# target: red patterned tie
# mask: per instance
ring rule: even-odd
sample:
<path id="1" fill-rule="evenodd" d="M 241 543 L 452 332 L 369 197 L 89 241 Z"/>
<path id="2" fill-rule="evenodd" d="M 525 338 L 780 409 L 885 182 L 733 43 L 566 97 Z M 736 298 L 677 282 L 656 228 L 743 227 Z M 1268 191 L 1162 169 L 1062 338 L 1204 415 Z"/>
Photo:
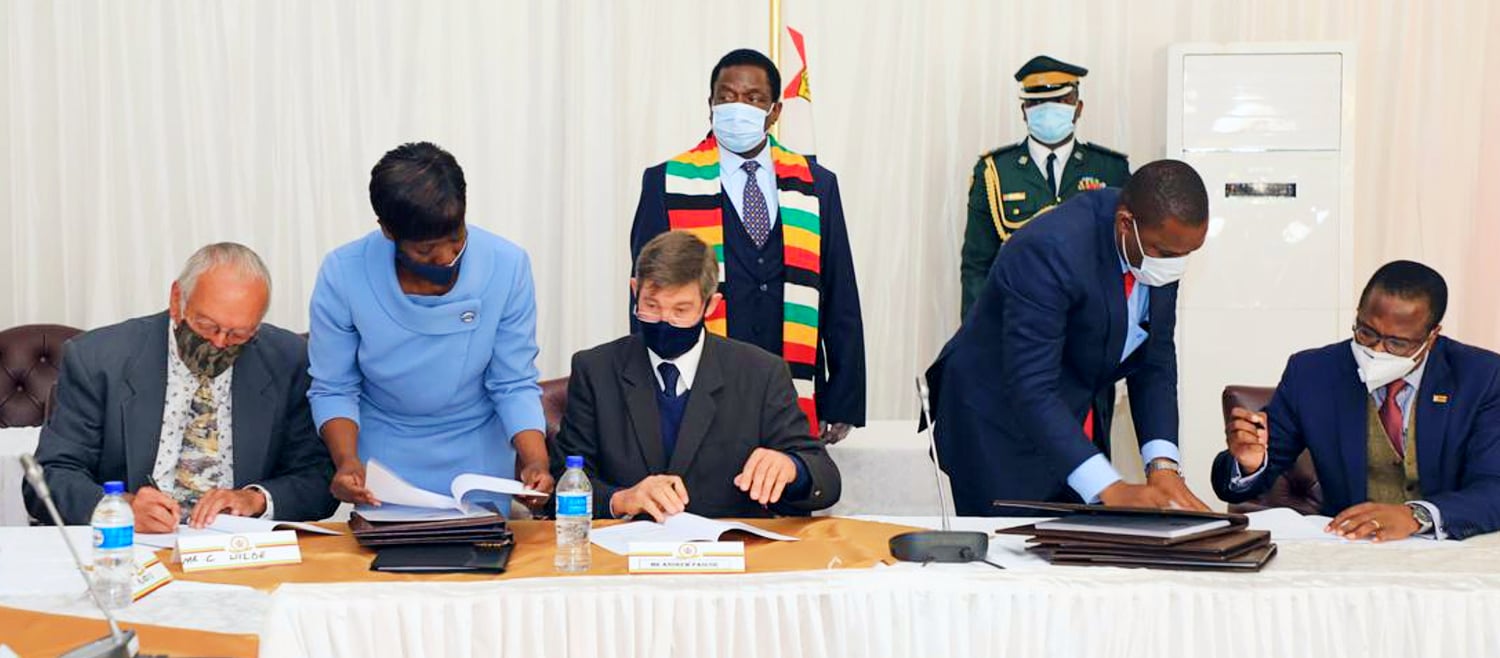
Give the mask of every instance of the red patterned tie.
<path id="1" fill-rule="evenodd" d="M 1083 431 L 1086 439 L 1092 442 L 1094 437 L 1094 411 L 1091 405 L 1083 424 Z M 1127 270 L 1123 277 L 1125 298 L 1128 303 L 1133 291 L 1136 279 L 1133 273 Z"/>
<path id="2" fill-rule="evenodd" d="M 1407 385 L 1404 379 L 1399 379 L 1385 386 L 1385 398 L 1379 410 L 1379 417 L 1390 442 L 1396 453 L 1404 460 L 1404 440 L 1403 431 L 1404 425 L 1403 416 L 1396 397 Z"/>

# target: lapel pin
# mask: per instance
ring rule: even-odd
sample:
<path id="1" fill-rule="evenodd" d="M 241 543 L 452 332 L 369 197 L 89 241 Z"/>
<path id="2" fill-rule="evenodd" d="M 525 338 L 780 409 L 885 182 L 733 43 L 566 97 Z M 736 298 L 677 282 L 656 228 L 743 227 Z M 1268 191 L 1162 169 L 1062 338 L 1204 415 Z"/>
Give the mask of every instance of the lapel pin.
<path id="1" fill-rule="evenodd" d="M 1446 404 L 1449 400 L 1449 396 L 1445 394 L 1433 394 L 1432 399 L 1433 403 L 1438 404 Z"/>

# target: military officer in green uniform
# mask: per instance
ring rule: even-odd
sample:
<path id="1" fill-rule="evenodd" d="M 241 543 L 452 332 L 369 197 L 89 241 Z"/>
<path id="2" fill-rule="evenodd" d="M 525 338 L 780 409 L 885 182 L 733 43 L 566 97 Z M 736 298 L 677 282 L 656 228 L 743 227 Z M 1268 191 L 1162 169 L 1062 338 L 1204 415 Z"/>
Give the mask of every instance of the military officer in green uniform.
<path id="1" fill-rule="evenodd" d="M 961 266 L 962 312 L 965 317 L 981 290 L 1001 244 L 1036 215 L 1081 192 L 1109 187 L 1123 187 L 1130 173 L 1125 155 L 1075 139 L 1074 128 L 1084 109 L 1079 96 L 1079 83 L 1088 70 L 1044 55 L 1033 58 L 1017 71 L 1014 78 L 1020 83 L 1021 110 L 1028 129 L 1028 138 L 1016 144 L 1003 147 L 981 156 L 974 168 L 969 196 Z"/>

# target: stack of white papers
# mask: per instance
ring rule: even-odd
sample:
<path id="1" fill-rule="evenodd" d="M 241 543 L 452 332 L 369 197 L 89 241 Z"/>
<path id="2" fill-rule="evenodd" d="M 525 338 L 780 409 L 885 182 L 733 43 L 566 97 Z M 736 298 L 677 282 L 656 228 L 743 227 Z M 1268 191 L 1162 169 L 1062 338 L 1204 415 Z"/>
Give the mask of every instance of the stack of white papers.
<path id="1" fill-rule="evenodd" d="M 1323 530 L 1331 520 L 1330 517 L 1318 515 L 1304 516 L 1295 510 L 1283 507 L 1250 512 L 1246 515 L 1249 520 L 1248 528 L 1252 530 L 1265 530 L 1271 532 L 1273 541 L 1325 541 L 1338 542 L 1343 541 L 1339 536 L 1327 533 Z"/>
<path id="2" fill-rule="evenodd" d="M 720 521 L 685 512 L 671 516 L 663 523 L 640 521 L 595 529 L 591 533 L 591 542 L 617 555 L 627 555 L 631 542 L 664 542 L 675 543 L 697 541 L 718 541 L 726 532 L 741 531 L 777 541 L 797 541 L 797 538 L 761 529 L 745 523 Z"/>
<path id="3" fill-rule="evenodd" d="M 432 492 L 412 485 L 372 458 L 366 465 L 366 487 L 381 503 L 380 507 L 360 505 L 354 510 L 364 518 L 373 522 L 405 522 L 447 520 L 492 514 L 496 511 L 464 501 L 464 497 L 473 492 L 487 492 L 508 495 L 547 496 L 542 492 L 532 490 L 515 480 L 477 474 L 462 474 L 453 479 L 450 486 L 450 495 Z"/>
<path id="4" fill-rule="evenodd" d="M 1304 516 L 1291 508 L 1274 508 L 1248 513 L 1249 529 L 1270 531 L 1274 542 L 1325 542 L 1399 547 L 1403 549 L 1454 548 L 1461 546 L 1461 542 L 1449 541 L 1436 541 L 1424 536 L 1412 536 L 1402 540 L 1375 542 L 1368 539 L 1360 540 L 1346 540 L 1335 534 L 1324 532 L 1324 528 L 1332 521 L 1331 517 L 1319 515 Z"/>

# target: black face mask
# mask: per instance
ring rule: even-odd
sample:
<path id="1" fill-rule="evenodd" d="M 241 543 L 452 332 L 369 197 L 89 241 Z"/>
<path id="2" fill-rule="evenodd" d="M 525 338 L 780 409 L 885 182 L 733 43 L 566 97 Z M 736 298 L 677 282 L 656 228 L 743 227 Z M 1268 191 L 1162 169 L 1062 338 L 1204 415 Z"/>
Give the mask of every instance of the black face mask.
<path id="1" fill-rule="evenodd" d="M 704 327 L 704 318 L 700 317 L 696 324 L 686 328 L 676 327 L 665 321 L 650 322 L 639 320 L 641 334 L 646 345 L 653 353 L 665 360 L 675 359 L 693 348 L 697 343 Z"/>
<path id="2" fill-rule="evenodd" d="M 227 346 L 223 348 L 216 347 L 208 340 L 191 329 L 185 321 L 179 321 L 173 329 L 179 358 L 194 375 L 213 379 L 231 367 L 242 351 L 243 345 Z"/>
<path id="3" fill-rule="evenodd" d="M 397 245 L 395 251 L 397 263 L 413 274 L 436 285 L 448 285 L 456 280 L 461 262 L 467 245 L 465 245 L 453 262 L 448 265 L 435 265 L 417 262 L 406 255 L 404 251 Z"/>

